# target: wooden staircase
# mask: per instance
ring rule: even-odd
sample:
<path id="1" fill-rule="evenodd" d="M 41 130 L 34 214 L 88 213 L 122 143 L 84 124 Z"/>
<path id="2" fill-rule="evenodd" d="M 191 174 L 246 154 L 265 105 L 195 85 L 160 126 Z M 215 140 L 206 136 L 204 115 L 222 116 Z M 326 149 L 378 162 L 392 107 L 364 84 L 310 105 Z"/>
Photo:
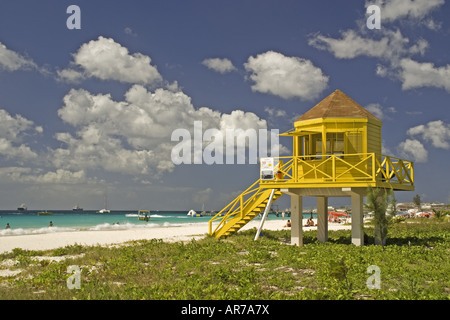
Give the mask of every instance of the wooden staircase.
<path id="1" fill-rule="evenodd" d="M 272 189 L 261 188 L 259 185 L 260 180 L 258 180 L 210 220 L 209 225 L 209 234 L 217 238 L 223 238 L 235 233 L 257 216 L 265 210 L 271 194 Z M 271 202 L 278 199 L 283 194 L 276 188 Z M 219 221 L 218 225 L 213 229 L 213 223 Z"/>

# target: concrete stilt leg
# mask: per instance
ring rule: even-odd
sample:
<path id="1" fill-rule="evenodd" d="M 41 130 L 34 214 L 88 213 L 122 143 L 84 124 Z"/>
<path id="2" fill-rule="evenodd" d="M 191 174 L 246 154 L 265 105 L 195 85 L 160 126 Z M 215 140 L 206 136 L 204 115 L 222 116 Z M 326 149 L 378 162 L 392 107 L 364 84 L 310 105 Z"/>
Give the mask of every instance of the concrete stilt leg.
<path id="1" fill-rule="evenodd" d="M 328 197 L 317 197 L 317 238 L 319 242 L 326 242 L 328 238 Z"/>
<path id="2" fill-rule="evenodd" d="M 294 194 L 291 194 L 291 245 L 303 246 L 303 240 L 302 219 L 303 221 L 302 212 L 302 196 Z"/>
<path id="3" fill-rule="evenodd" d="M 352 244 L 359 246 L 365 245 L 364 244 L 363 218 L 363 194 L 359 192 L 351 192 L 351 215 L 352 213 L 351 222 L 351 230 Z"/>

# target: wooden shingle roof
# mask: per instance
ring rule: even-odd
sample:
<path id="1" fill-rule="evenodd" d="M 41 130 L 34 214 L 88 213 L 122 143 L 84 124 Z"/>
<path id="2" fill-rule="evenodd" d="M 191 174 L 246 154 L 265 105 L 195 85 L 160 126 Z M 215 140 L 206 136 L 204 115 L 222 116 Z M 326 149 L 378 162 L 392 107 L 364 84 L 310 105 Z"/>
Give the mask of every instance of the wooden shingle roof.
<path id="1" fill-rule="evenodd" d="M 343 117 L 348 118 L 370 118 L 381 122 L 382 121 L 368 111 L 340 90 L 335 90 L 335 91 L 297 119 L 296 121 L 301 121 L 313 119 L 324 118 L 339 118 Z"/>

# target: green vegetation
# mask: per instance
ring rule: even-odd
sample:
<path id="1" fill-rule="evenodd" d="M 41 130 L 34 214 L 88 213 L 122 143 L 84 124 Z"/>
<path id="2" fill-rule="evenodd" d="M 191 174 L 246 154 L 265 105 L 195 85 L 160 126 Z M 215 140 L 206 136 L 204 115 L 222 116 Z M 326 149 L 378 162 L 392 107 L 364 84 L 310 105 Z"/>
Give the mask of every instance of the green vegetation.
<path id="1" fill-rule="evenodd" d="M 450 299 L 450 223 L 433 219 L 407 219 L 406 221 L 393 224 L 389 227 L 389 236 L 384 247 L 374 245 L 374 227 L 365 228 L 367 246 L 359 247 L 350 244 L 350 231 L 329 231 L 329 243 L 316 242 L 317 232 L 309 231 L 304 233 L 304 247 L 289 246 L 290 231 L 263 231 L 264 236 L 257 241 L 253 241 L 255 230 L 245 231 L 220 241 L 210 237 L 197 241 L 169 243 L 158 240 L 132 242 L 122 246 L 106 247 L 85 247 L 78 245 L 42 252 L 17 250 L 0 256 L 0 299 L 329 299 Z M 372 265 L 378 266 L 381 272 L 381 289 L 369 289 L 366 284 L 368 277 L 367 268 Z M 70 265 L 77 265 L 81 270 L 81 288 L 69 290 L 66 281 L 71 275 L 66 272 Z"/>
<path id="2" fill-rule="evenodd" d="M 374 217 L 373 221 L 375 228 L 375 243 L 381 245 L 385 245 L 386 237 L 388 233 L 388 226 L 389 222 L 386 213 L 389 207 L 396 208 L 396 201 L 395 196 L 393 190 L 387 190 L 380 188 L 375 188 L 369 187 L 367 194 L 367 204 L 365 204 L 366 208 L 374 213 Z"/>
<path id="3" fill-rule="evenodd" d="M 413 202 L 420 210 L 421 206 L 421 200 L 420 195 L 416 194 L 413 198 Z"/>
<path id="4" fill-rule="evenodd" d="M 448 210 L 441 209 L 441 210 L 432 209 L 432 210 L 434 214 L 434 218 L 440 221 L 443 221 L 450 216 L 450 211 Z"/>

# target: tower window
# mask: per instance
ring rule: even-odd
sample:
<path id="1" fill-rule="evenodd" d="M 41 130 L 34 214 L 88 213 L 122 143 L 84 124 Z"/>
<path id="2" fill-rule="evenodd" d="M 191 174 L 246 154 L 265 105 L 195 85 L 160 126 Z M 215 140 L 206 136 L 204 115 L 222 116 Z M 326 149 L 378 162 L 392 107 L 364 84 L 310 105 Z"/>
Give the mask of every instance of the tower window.
<path id="1" fill-rule="evenodd" d="M 326 150 L 327 154 L 343 154 L 344 152 L 344 133 L 340 132 L 335 132 L 337 133 L 327 133 L 326 138 L 327 138 L 326 145 Z"/>

